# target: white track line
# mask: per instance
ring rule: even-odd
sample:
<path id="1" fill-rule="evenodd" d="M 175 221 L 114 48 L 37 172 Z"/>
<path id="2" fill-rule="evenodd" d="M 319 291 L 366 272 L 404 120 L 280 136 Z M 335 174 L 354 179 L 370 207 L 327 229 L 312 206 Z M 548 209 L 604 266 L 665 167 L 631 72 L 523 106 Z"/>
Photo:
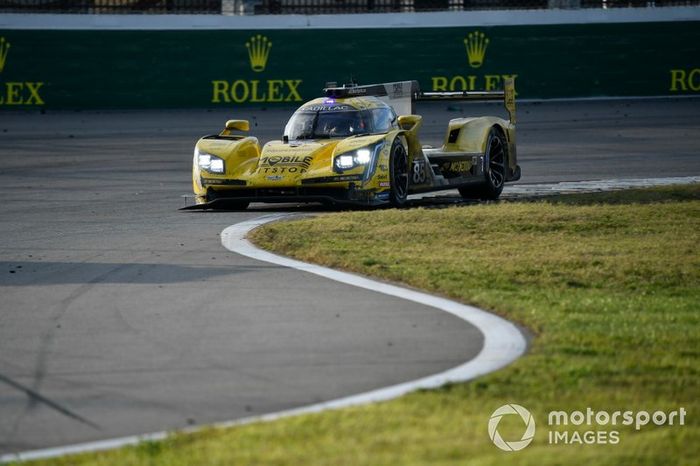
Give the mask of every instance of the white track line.
<path id="1" fill-rule="evenodd" d="M 645 178 L 632 178 L 563 182 L 537 183 L 526 183 L 510 185 L 506 185 L 500 199 L 508 200 L 538 197 L 544 198 L 548 196 L 567 194 L 585 194 L 616 191 L 634 188 L 643 188 L 700 183 L 700 176 L 687 176 L 683 177 Z M 408 198 L 414 200 L 424 198 L 438 198 L 448 196 L 460 197 L 459 192 L 455 189 L 433 193 L 412 195 Z"/>
<path id="2" fill-rule="evenodd" d="M 0 29 L 99 30 L 247 30 L 252 32 L 270 30 L 359 29 L 422 28 L 464 28 L 494 26 L 585 24 L 597 23 L 604 24 L 685 21 L 697 21 L 700 17 L 698 7 L 688 6 L 658 8 L 564 9 L 520 10 L 495 10 L 340 14 L 304 15 L 229 15 L 105 14 L 94 15 L 78 14 L 55 14 L 13 13 L 0 15 Z"/>
<path id="3" fill-rule="evenodd" d="M 693 184 L 700 183 L 700 176 L 688 176 L 684 177 L 632 178 L 565 182 L 549 183 L 521 184 L 506 186 L 503 197 L 509 198 L 510 197 L 519 198 L 531 196 L 540 196 L 585 193 L 608 192 L 636 188 L 644 188 L 685 184 Z"/>
<path id="4" fill-rule="evenodd" d="M 287 417 L 389 400 L 419 389 L 436 388 L 450 382 L 464 382 L 506 366 L 524 353 L 527 346 L 526 340 L 518 328 L 510 322 L 480 309 L 424 293 L 376 281 L 360 276 L 290 259 L 261 250 L 251 244 L 245 237 L 251 230 L 267 223 L 293 216 L 293 214 L 274 214 L 260 217 L 230 226 L 221 233 L 221 241 L 224 247 L 239 254 L 258 260 L 296 269 L 340 282 L 433 307 L 454 315 L 477 327 L 484 336 L 483 348 L 476 357 L 456 367 L 438 374 L 376 390 L 293 409 L 205 426 L 198 426 L 181 430 L 181 432 L 193 432 L 206 427 L 224 428 L 264 421 L 271 421 Z M 5 455 L 0 457 L 0 463 L 48 458 L 72 454 L 100 451 L 138 444 L 143 441 L 152 441 L 165 439 L 170 432 L 163 431 L 153 433 Z"/>

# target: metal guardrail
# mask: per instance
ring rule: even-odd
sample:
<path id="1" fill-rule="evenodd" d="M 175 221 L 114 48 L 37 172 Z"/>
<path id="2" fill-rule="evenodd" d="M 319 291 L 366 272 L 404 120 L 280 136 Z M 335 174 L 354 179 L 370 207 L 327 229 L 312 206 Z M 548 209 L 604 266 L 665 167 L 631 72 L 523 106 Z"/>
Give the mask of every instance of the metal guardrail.
<path id="1" fill-rule="evenodd" d="M 657 7 L 676 6 L 700 6 L 700 0 L 675 1 L 671 0 L 528 0 L 517 1 L 513 0 L 0 0 L 0 13 L 61 13 L 86 14 L 296 14 L 378 13 L 382 12 L 449 11 L 514 9 L 536 9 L 559 8 L 569 9 L 590 8 Z"/>

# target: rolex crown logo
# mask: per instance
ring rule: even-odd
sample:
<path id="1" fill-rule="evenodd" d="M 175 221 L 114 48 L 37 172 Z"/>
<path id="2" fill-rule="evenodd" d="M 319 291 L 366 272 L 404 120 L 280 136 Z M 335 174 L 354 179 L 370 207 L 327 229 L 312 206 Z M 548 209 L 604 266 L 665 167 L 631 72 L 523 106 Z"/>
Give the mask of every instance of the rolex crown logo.
<path id="1" fill-rule="evenodd" d="M 10 48 L 10 43 L 6 41 L 5 37 L 0 37 L 0 72 L 2 72 L 4 68 L 6 61 L 7 56 Z"/>
<path id="2" fill-rule="evenodd" d="M 474 68 L 479 68 L 483 63 L 487 47 L 489 43 L 489 39 L 482 32 L 476 31 L 468 34 L 464 41 L 465 46 L 470 66 Z"/>
<path id="3" fill-rule="evenodd" d="M 251 67 L 253 71 L 260 72 L 265 69 L 272 44 L 267 37 L 261 35 L 257 35 L 250 38 L 246 44 L 248 51 Z"/>

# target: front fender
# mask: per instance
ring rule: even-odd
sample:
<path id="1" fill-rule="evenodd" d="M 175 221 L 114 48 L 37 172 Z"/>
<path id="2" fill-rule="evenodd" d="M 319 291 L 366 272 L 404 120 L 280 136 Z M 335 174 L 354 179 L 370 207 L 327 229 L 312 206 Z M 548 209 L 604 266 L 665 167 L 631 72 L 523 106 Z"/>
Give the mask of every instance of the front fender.
<path id="1" fill-rule="evenodd" d="M 201 183 L 201 178 L 203 174 L 208 178 L 220 178 L 225 179 L 230 178 L 234 179 L 239 178 L 255 169 L 258 160 L 260 156 L 260 148 L 258 139 L 254 137 L 242 137 L 234 139 L 214 136 L 207 136 L 200 139 L 196 144 L 195 149 L 218 157 L 224 159 L 225 171 L 223 174 L 204 173 L 198 166 L 197 155 L 196 150 L 193 159 L 193 187 L 195 194 L 202 196 L 206 194 L 206 190 Z"/>

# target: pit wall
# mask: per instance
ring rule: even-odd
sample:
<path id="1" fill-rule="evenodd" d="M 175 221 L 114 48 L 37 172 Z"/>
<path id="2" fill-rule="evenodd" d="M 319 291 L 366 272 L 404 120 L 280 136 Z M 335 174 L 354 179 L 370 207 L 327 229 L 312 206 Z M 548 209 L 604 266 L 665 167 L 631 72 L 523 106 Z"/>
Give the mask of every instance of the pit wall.
<path id="1" fill-rule="evenodd" d="M 500 88 L 504 78 L 514 76 L 519 99 L 699 95 L 700 91 L 700 7 L 585 11 L 411 13 L 363 15 L 260 17 L 189 16 L 4 15 L 0 17 L 0 108 L 102 109 L 115 108 L 184 108 L 293 105 L 317 96 L 327 81 L 371 83 L 418 79 L 422 90 L 487 90 Z"/>

